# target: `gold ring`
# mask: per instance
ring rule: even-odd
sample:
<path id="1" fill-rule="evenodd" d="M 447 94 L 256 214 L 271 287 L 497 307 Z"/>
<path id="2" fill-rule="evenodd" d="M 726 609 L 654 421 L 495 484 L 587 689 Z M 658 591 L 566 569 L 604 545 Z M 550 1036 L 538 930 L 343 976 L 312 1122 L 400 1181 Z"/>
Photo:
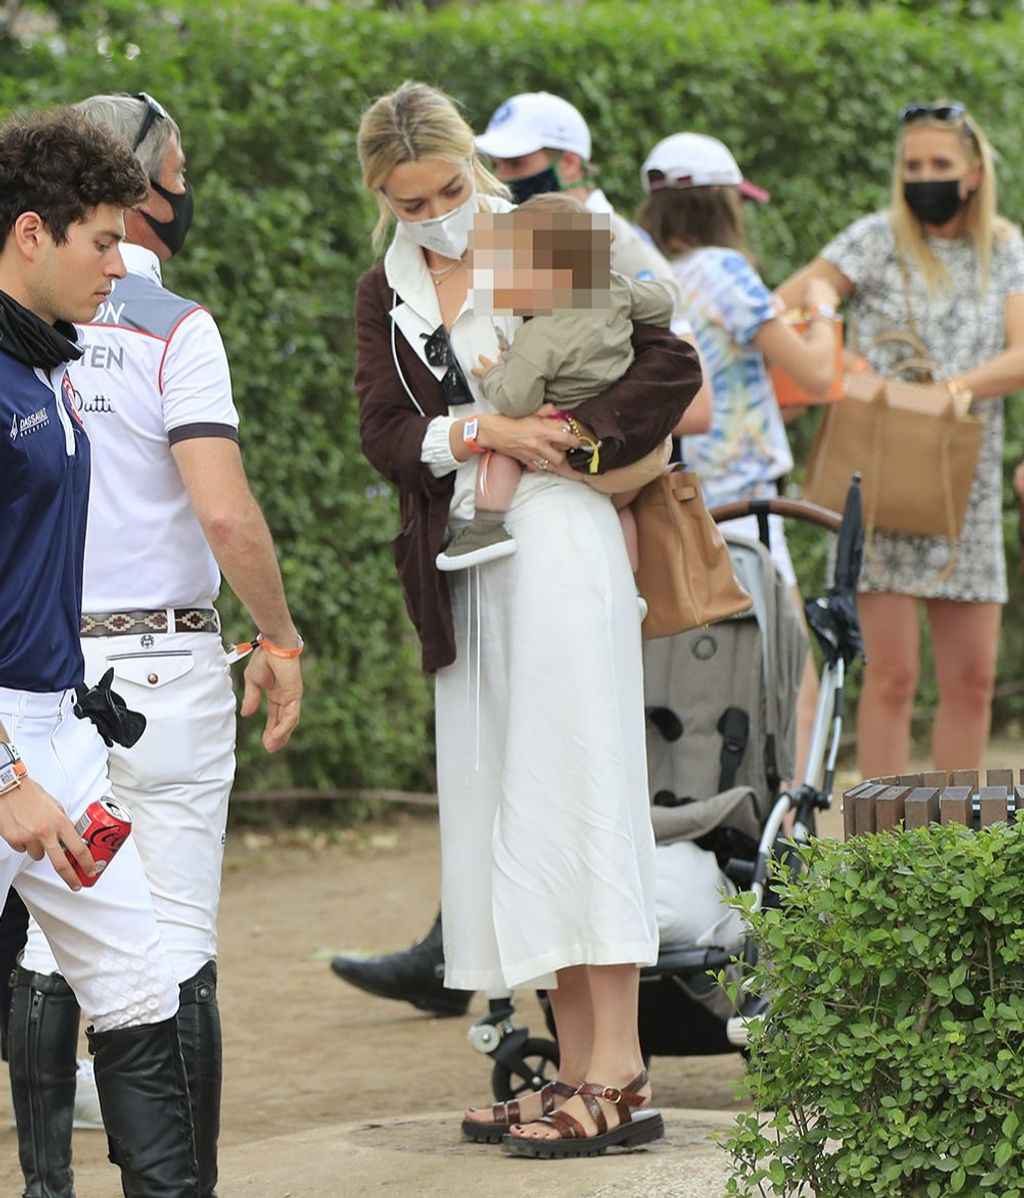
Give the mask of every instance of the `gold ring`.
<path id="1" fill-rule="evenodd" d="M 540 470 L 545 470 L 550 467 L 550 463 L 548 460 L 541 458 L 533 458 L 533 465 Z"/>

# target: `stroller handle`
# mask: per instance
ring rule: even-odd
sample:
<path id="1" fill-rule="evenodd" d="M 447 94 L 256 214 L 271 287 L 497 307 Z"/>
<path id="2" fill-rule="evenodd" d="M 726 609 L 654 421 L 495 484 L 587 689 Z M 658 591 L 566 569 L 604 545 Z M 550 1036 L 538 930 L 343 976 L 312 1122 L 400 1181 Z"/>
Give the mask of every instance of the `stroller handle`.
<path id="1" fill-rule="evenodd" d="M 742 500 L 716 506 L 708 510 L 715 523 L 722 523 L 751 515 L 764 515 L 773 514 L 821 526 L 832 532 L 838 532 L 842 521 L 841 515 L 831 510 L 809 502 L 781 497 Z"/>

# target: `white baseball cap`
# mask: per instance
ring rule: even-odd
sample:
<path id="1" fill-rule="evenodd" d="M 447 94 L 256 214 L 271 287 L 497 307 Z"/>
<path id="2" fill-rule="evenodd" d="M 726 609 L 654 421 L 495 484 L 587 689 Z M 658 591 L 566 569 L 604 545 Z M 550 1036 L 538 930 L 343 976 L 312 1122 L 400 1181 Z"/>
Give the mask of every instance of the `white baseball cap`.
<path id="1" fill-rule="evenodd" d="M 735 158 L 720 140 L 697 133 L 685 132 L 672 135 L 657 143 L 649 154 L 641 169 L 642 184 L 647 192 L 668 188 L 683 188 L 721 185 L 736 186 L 743 197 L 766 203 L 770 198 L 770 193 L 744 179 Z M 663 178 L 651 180 L 650 172 L 658 172 Z"/>
<path id="2" fill-rule="evenodd" d="M 588 127 L 579 111 L 566 100 L 546 92 L 518 94 L 506 101 L 494 112 L 483 135 L 476 138 L 477 149 L 494 158 L 518 158 L 545 148 L 574 152 L 585 161 L 590 161 L 591 139 Z"/>

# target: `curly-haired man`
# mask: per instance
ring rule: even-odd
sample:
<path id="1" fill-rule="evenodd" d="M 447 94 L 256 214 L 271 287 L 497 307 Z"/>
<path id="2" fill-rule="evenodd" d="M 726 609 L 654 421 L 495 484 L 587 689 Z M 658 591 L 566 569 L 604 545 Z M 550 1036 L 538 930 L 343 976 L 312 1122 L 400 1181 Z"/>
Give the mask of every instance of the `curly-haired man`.
<path id="1" fill-rule="evenodd" d="M 94 126 L 68 111 L 19 117 L 0 127 L 0 698 L 0 901 L 13 885 L 44 930 L 62 971 L 87 1017 L 102 1111 L 125 1194 L 157 1198 L 197 1198 L 198 1185 L 188 1097 L 177 1031 L 178 986 L 160 942 L 140 857 L 130 837 L 101 876 L 75 826 L 90 805 L 110 795 L 106 750 L 95 725 L 74 715 L 75 689 L 83 682 L 83 657 L 79 639 L 86 515 L 89 486 L 89 445 L 66 364 L 80 355 L 71 321 L 89 321 L 125 270 L 119 247 L 125 233 L 124 210 L 142 203 L 148 189 L 135 158 Z M 73 1198 L 71 1168 L 46 1187 L 29 1180 L 26 1193 Z M 37 1141 L 46 1135 L 31 1101 L 15 1112 Z M 91 883 L 83 890 L 65 848 Z M 56 992 L 40 1001 L 64 1001 Z"/>

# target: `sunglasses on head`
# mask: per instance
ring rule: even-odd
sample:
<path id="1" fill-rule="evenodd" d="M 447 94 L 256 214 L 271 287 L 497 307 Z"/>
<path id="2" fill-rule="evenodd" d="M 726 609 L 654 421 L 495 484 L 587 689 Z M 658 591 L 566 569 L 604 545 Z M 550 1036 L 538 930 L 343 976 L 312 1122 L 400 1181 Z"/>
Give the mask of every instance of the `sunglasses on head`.
<path id="1" fill-rule="evenodd" d="M 153 126 L 159 120 L 170 120 L 169 115 L 162 105 L 147 93 L 143 92 L 135 94 L 132 98 L 143 102 L 146 107 L 132 146 L 133 153 L 142 144 Z"/>
<path id="2" fill-rule="evenodd" d="M 420 334 L 424 340 L 425 355 L 429 364 L 434 367 L 445 366 L 446 371 L 441 380 L 442 395 L 447 405 L 452 406 L 473 402 L 473 398 L 466 380 L 456 359 L 444 325 L 440 325 L 432 334 Z"/>
<path id="3" fill-rule="evenodd" d="M 904 107 L 899 114 L 899 122 L 902 126 L 919 120 L 930 119 L 945 123 L 956 123 L 963 120 L 967 116 L 967 111 L 964 105 L 959 103 L 939 104 L 930 104 L 912 103 Z"/>

